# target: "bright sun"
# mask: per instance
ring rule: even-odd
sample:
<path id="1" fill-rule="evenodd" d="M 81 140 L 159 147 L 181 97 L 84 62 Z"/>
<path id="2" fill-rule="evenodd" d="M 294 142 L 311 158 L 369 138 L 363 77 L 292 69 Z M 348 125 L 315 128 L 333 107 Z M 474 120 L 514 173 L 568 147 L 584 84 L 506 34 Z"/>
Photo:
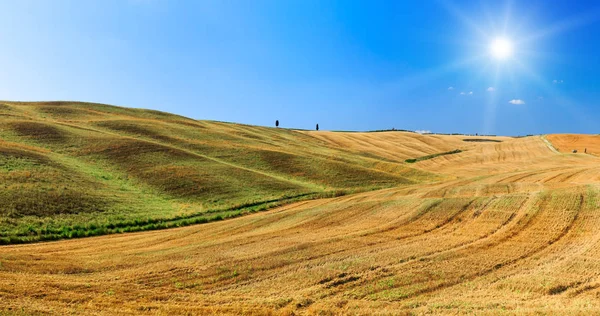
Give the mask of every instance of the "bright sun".
<path id="1" fill-rule="evenodd" d="M 491 43 L 490 48 L 490 52 L 493 57 L 497 59 L 502 60 L 509 58 L 512 55 L 513 51 L 513 47 L 511 41 L 505 38 L 498 37 L 500 38 L 497 38 Z"/>

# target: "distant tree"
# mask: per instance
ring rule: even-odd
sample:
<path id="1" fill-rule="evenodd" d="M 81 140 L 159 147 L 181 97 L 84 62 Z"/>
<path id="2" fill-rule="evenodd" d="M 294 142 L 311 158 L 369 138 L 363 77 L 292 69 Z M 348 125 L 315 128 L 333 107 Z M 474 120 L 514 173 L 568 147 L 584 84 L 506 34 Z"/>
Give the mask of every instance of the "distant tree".
<path id="1" fill-rule="evenodd" d="M 279 122 L 277 119 L 275 123 L 276 127 L 279 127 Z"/>
<path id="2" fill-rule="evenodd" d="M 316 124 L 316 131 L 320 130 L 319 129 L 319 124 Z"/>

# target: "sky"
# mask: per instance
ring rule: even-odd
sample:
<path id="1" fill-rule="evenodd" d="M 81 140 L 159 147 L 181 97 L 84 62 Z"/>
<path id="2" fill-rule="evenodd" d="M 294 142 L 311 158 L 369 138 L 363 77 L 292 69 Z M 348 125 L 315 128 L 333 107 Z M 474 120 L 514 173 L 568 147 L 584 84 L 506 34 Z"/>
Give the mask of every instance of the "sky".
<path id="1" fill-rule="evenodd" d="M 0 2 L 0 100 L 76 100 L 166 111 L 194 118 L 271 126 L 279 119 L 281 127 L 313 129 L 317 122 L 322 130 L 365 130 L 398 129 L 453 133 L 516 135 L 552 133 L 600 133 L 600 46 L 600 3 L 593 1 L 467 1 L 433 0 L 429 1 L 227 0 L 212 1 L 112 0 L 94 1 L 22 0 Z M 503 60 L 491 47 L 498 38 L 509 43 L 511 54 Z"/>

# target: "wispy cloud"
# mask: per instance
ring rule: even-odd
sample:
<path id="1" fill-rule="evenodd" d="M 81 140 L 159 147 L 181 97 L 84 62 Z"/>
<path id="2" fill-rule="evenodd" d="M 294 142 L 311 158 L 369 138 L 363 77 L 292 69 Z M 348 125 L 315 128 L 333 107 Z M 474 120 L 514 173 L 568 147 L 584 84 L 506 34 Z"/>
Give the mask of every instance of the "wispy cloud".
<path id="1" fill-rule="evenodd" d="M 429 130 L 416 130 L 415 132 L 419 134 L 431 134 L 431 131 Z"/>
<path id="2" fill-rule="evenodd" d="M 460 95 L 473 95 L 473 92 L 471 91 L 469 92 L 460 92 Z"/>
<path id="3" fill-rule="evenodd" d="M 564 83 L 564 80 L 558 80 L 557 79 L 553 80 L 553 83 L 556 84 L 560 84 Z"/>
<path id="4" fill-rule="evenodd" d="M 449 86 L 447 90 L 454 90 L 454 87 L 450 86 L 450 88 Z"/>
<path id="5" fill-rule="evenodd" d="M 488 87 L 487 90 L 489 92 L 494 92 L 496 89 L 493 87 Z"/>
<path id="6" fill-rule="evenodd" d="M 512 99 L 514 100 L 510 100 L 509 103 L 517 105 L 521 105 L 525 104 L 525 101 L 524 101 L 520 99 Z"/>

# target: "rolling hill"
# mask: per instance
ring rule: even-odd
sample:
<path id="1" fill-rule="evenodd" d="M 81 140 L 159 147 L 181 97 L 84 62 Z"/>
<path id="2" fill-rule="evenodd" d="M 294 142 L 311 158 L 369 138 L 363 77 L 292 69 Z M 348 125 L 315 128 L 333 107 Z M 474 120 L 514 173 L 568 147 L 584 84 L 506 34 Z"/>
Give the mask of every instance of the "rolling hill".
<path id="1" fill-rule="evenodd" d="M 0 202 L 3 240 L 8 243 L 109 234 L 104 236 L 0 247 L 0 312 L 31 314 L 265 314 L 298 315 L 447 313 L 591 314 L 600 312 L 600 263 L 598 256 L 600 249 L 600 159 L 593 154 L 600 142 L 596 136 L 556 135 L 521 137 L 476 137 L 388 132 L 366 133 L 297 131 L 217 122 L 198 121 L 164 113 L 94 104 L 54 102 L 40 103 L 1 102 L 0 109 L 0 165 L 4 188 Z M 585 147 L 592 154 L 572 154 L 569 150 Z M 196 223 L 206 224 L 162 230 L 152 230 Z"/>
<path id="2" fill-rule="evenodd" d="M 27 103 L 1 102 L 0 107 L 0 174 L 4 188 L 0 193 L 0 243 L 18 243 L 172 227 L 218 220 L 264 209 L 296 200 L 339 195 L 348 193 L 437 180 L 437 175 L 400 164 L 387 153 L 366 149 L 356 152 L 334 145 L 308 133 L 294 131 L 216 122 L 198 121 L 166 113 L 86 103 L 52 102 Z M 445 146 L 439 141 L 422 151 L 409 149 L 399 155 L 428 153 Z"/>

